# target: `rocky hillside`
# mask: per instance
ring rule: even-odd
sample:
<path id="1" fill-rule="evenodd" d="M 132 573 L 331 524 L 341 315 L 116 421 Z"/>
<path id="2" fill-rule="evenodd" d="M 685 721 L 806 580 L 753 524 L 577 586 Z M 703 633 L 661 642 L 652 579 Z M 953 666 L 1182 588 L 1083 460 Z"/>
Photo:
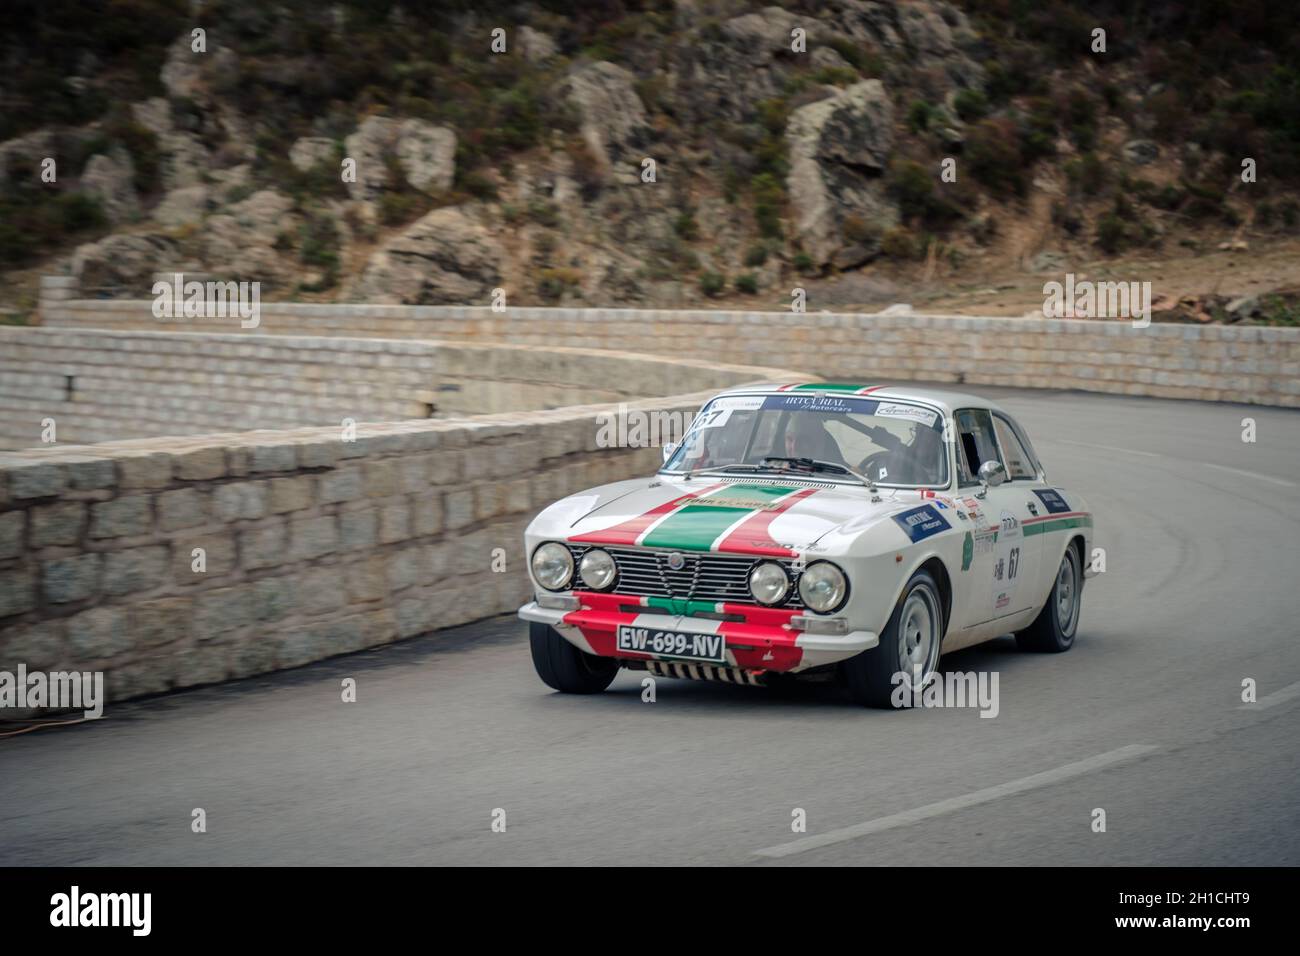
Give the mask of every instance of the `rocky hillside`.
<path id="1" fill-rule="evenodd" d="M 175 269 L 263 281 L 264 296 L 484 305 L 497 286 L 515 303 L 676 305 L 726 298 L 758 308 L 788 307 L 792 284 L 808 287 L 810 308 L 876 304 L 1010 270 L 1054 272 L 1108 257 L 1238 249 L 1300 235 L 1297 156 L 1300 142 L 1300 27 L 1285 3 L 1097 0 L 922 0 L 894 3 L 849 0 L 776 6 L 737 2 L 437 3 L 216 0 L 202 4 L 149 0 L 52 4 L 15 0 L 0 49 L 0 295 L 24 307 L 40 271 L 71 270 L 91 289 L 146 294 L 152 272 Z M 1242 182 L 1243 159 L 1254 159 L 1255 182 Z"/>

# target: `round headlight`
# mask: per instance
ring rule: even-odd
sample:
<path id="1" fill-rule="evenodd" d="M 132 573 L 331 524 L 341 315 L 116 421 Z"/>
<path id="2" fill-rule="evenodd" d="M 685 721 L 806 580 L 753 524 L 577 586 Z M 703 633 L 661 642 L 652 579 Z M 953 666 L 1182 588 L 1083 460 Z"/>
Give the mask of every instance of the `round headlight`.
<path id="1" fill-rule="evenodd" d="M 837 566 L 825 561 L 818 561 L 808 566 L 800 576 L 799 585 L 800 595 L 806 607 L 818 613 L 827 613 L 838 609 L 847 597 L 848 583 L 844 574 Z"/>
<path id="2" fill-rule="evenodd" d="M 789 590 L 789 578 L 781 566 L 773 562 L 763 562 L 756 565 L 749 573 L 748 582 L 751 593 L 758 602 L 767 605 L 774 605 L 783 601 Z"/>
<path id="3" fill-rule="evenodd" d="M 599 548 L 588 550 L 579 561 L 579 574 L 583 583 L 594 590 L 604 590 L 613 584 L 617 571 L 616 564 L 609 553 Z"/>
<path id="4" fill-rule="evenodd" d="M 531 564 L 534 577 L 547 590 L 562 590 L 568 586 L 572 578 L 574 566 L 573 558 L 568 548 L 556 542 L 546 542 L 539 546 L 533 553 Z"/>

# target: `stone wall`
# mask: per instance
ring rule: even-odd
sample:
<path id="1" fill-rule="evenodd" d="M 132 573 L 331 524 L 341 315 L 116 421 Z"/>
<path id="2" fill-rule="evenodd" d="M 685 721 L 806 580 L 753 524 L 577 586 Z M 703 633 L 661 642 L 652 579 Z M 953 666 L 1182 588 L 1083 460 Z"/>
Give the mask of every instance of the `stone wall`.
<path id="1" fill-rule="evenodd" d="M 500 313 L 477 307 L 430 307 L 262 303 L 261 335 L 346 335 L 403 338 L 432 338 L 449 342 L 584 347 L 816 370 L 828 377 L 877 382 L 926 381 L 1069 389 L 1155 397 L 1300 406 L 1300 329 L 1156 324 L 1138 330 L 1125 321 L 814 313 L 512 308 Z M 152 317 L 149 301 L 78 300 L 70 278 L 43 279 L 42 316 L 46 326 L 121 329 L 193 328 L 193 320 L 165 323 Z"/>
<path id="2" fill-rule="evenodd" d="M 605 482 L 652 473 L 660 461 L 660 449 L 598 448 L 598 416 L 610 406 L 588 406 L 449 421 L 425 421 L 361 426 L 356 442 L 341 442 L 338 427 L 141 440 L 0 454 L 0 670 L 105 670 L 110 701 L 293 666 L 514 610 L 529 594 L 521 541 L 525 525 L 538 510 L 563 496 Z M 693 414 L 711 392 L 629 403 L 629 410 Z"/>
<path id="3" fill-rule="evenodd" d="M 660 394 L 722 388 L 761 374 L 753 369 L 584 349 L 326 337 L 274 336 L 238 331 L 230 332 L 127 332 L 90 329 L 0 327 L 0 449 L 41 445 L 43 422 L 53 419 L 58 441 L 81 443 L 229 430 L 339 425 L 345 417 L 361 423 L 473 415 L 635 399 Z"/>

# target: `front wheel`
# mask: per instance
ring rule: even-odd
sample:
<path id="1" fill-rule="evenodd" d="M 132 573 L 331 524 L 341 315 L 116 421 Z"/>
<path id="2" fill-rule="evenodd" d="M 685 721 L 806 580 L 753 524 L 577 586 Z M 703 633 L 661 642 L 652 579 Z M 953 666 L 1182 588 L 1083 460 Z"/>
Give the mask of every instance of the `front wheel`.
<path id="1" fill-rule="evenodd" d="M 550 687 L 563 693 L 580 694 L 592 694 L 604 691 L 612 682 L 620 667 L 616 660 L 588 654 L 564 639 L 555 629 L 544 623 L 530 621 L 530 642 L 532 658 L 537 674 Z"/>
<path id="2" fill-rule="evenodd" d="M 855 703 L 877 708 L 908 707 L 913 701 L 912 691 L 923 689 L 936 672 L 943 632 L 943 610 L 938 587 L 933 577 L 926 571 L 918 571 L 908 582 L 877 646 L 846 661 L 842 667 L 850 694 Z"/>
<path id="3" fill-rule="evenodd" d="M 1028 628 L 1016 634 L 1017 644 L 1021 650 L 1046 653 L 1059 653 L 1068 650 L 1073 644 L 1080 615 L 1083 578 L 1078 549 L 1072 543 L 1066 549 L 1050 594 L 1041 612 Z"/>

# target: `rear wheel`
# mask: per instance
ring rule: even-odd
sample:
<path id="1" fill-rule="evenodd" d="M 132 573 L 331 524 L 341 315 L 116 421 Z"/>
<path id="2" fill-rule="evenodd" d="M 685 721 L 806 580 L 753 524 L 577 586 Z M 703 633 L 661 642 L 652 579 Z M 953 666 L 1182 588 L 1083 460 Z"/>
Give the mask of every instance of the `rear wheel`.
<path id="1" fill-rule="evenodd" d="M 1021 650 L 1048 653 L 1064 652 L 1073 645 L 1080 615 L 1083 578 L 1078 549 L 1072 544 L 1066 549 L 1046 604 L 1030 627 L 1016 634 L 1017 644 Z"/>
<path id="2" fill-rule="evenodd" d="M 933 577 L 927 571 L 919 571 L 909 580 L 877 646 L 846 661 L 843 668 L 850 695 L 856 703 L 871 707 L 886 708 L 897 706 L 892 699 L 897 687 L 904 688 L 902 707 L 910 706 L 913 688 L 922 689 L 933 677 L 936 671 L 943 631 L 943 612 L 939 589 Z"/>
<path id="3" fill-rule="evenodd" d="M 615 678 L 620 666 L 616 660 L 588 654 L 564 639 L 555 629 L 544 623 L 530 622 L 530 643 L 533 662 L 538 675 L 548 686 L 563 693 L 589 694 L 603 692 Z"/>

